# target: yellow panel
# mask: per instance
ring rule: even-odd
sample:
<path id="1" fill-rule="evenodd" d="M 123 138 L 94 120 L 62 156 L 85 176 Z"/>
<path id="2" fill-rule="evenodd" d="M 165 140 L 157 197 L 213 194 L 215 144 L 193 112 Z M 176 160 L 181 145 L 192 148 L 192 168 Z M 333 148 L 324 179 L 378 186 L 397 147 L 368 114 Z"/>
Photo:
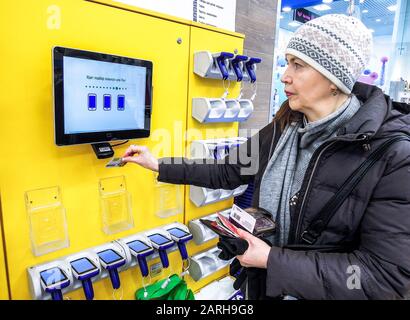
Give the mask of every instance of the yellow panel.
<path id="1" fill-rule="evenodd" d="M 0 201 L 0 300 L 5 300 L 9 299 L 9 291 L 7 281 L 7 276 L 5 258 L 5 254 L 3 242 L 2 223 L 2 218 L 1 198 Z"/>
<path id="2" fill-rule="evenodd" d="M 54 144 L 52 85 L 52 47 L 56 45 L 145 59 L 153 61 L 153 111 L 152 126 L 153 130 L 160 128 L 170 133 L 179 132 L 180 136 L 171 134 L 168 141 L 154 132 L 150 138 L 130 141 L 127 145 L 134 143 L 146 145 L 152 149 L 161 141 L 170 149 L 163 152 L 167 155 L 180 156 L 184 155 L 182 135 L 186 127 L 186 116 L 189 46 L 189 26 L 160 19 L 129 11 L 80 0 L 39 0 L 35 1 L 1 1 L 0 8 L 1 15 L 0 24 L 1 36 L 0 67 L 2 71 L 0 105 L 1 110 L 0 131 L 2 138 L 2 150 L 7 151 L 0 157 L 0 186 L 3 209 L 3 220 L 8 262 L 11 299 L 30 299 L 26 271 L 28 267 L 59 258 L 128 235 L 174 221 L 183 222 L 183 213 L 164 219 L 158 218 L 154 212 L 154 177 L 151 172 L 131 164 L 121 168 L 105 169 L 106 160 L 98 160 L 89 145 L 58 147 Z M 66 210 L 70 247 L 35 258 L 30 248 L 29 227 L 23 194 L 30 190 L 58 186 L 61 190 L 62 204 Z M 102 232 L 98 187 L 100 179 L 124 174 L 132 200 L 132 211 L 135 227 L 129 230 L 109 236 Z M 120 273 L 124 291 L 124 299 L 133 299 L 135 290 L 142 285 L 137 269 Z M 96 299 L 112 299 L 112 290 L 107 279 L 96 284 Z M 180 262 L 180 256 L 171 254 L 171 263 L 176 268 Z M 79 290 L 68 296 L 74 299 L 83 299 L 83 293 Z M 128 145 L 116 147 L 116 155 L 122 155 Z M 182 38 L 182 44 L 177 43 L 178 38 Z"/>

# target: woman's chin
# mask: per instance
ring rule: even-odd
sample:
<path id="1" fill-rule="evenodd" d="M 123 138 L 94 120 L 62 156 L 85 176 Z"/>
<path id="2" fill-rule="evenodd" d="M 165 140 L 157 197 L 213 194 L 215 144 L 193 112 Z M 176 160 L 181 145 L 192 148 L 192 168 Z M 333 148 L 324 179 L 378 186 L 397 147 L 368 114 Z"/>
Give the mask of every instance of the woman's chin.
<path id="1" fill-rule="evenodd" d="M 289 106 L 291 110 L 295 111 L 299 111 L 301 110 L 301 106 L 297 103 L 296 103 L 290 99 L 289 102 Z"/>

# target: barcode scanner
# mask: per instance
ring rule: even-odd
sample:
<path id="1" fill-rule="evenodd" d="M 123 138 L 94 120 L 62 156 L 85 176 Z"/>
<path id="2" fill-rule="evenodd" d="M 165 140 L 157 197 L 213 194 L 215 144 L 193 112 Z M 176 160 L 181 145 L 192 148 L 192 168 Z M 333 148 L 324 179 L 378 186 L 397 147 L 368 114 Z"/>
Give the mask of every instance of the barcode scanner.
<path id="1" fill-rule="evenodd" d="M 193 235 L 182 229 L 177 227 L 174 227 L 167 230 L 170 233 L 172 240 L 176 242 L 182 258 L 184 260 L 188 259 L 188 255 L 186 247 L 186 242 L 190 241 L 193 237 Z"/>
<path id="2" fill-rule="evenodd" d="M 174 245 L 174 241 L 173 240 L 168 238 L 164 235 L 162 234 L 156 233 L 154 234 L 148 235 L 148 237 L 151 242 L 153 247 L 157 250 L 158 250 L 161 262 L 164 268 L 166 268 L 169 266 L 169 262 L 166 250 Z"/>
<path id="3" fill-rule="evenodd" d="M 70 285 L 70 281 L 68 277 L 64 271 L 58 267 L 54 267 L 40 272 L 41 284 L 44 290 L 45 291 L 51 294 L 52 300 L 63 300 L 62 289 Z"/>
<path id="4" fill-rule="evenodd" d="M 76 260 L 70 262 L 72 269 L 74 277 L 81 281 L 86 299 L 91 301 L 94 297 L 94 292 L 92 284 L 92 278 L 100 273 L 99 268 L 95 264 L 91 262 L 91 260 L 85 257 L 83 257 Z"/>
<path id="5" fill-rule="evenodd" d="M 219 52 L 221 53 L 214 54 L 214 56 L 216 59 L 217 64 L 221 72 L 223 80 L 227 80 L 229 76 L 229 72 L 227 67 L 226 65 L 226 61 L 234 57 L 234 55 L 233 53 L 225 52 Z"/>
<path id="6" fill-rule="evenodd" d="M 146 258 L 154 253 L 154 249 L 147 243 L 140 240 L 133 240 L 135 241 L 128 242 L 127 245 L 129 248 L 132 255 L 136 257 L 143 277 L 147 277 L 149 273 L 148 268 L 148 266 Z"/>
<path id="7" fill-rule="evenodd" d="M 126 263 L 126 259 L 117 252 L 111 249 L 107 249 L 99 252 L 96 254 L 99 256 L 102 267 L 106 269 L 109 273 L 112 285 L 114 289 L 118 289 L 120 286 L 120 280 L 118 272 L 118 268 L 122 266 Z"/>

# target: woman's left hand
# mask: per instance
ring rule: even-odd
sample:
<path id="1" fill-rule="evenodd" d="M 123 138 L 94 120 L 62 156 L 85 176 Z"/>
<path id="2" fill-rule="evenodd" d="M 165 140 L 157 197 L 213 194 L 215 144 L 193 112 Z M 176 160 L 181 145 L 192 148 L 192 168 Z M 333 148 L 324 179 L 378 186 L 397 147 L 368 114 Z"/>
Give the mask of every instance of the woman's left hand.
<path id="1" fill-rule="evenodd" d="M 248 242 L 249 246 L 243 255 L 238 255 L 236 258 L 238 259 L 242 266 L 247 267 L 263 268 L 267 269 L 267 264 L 269 253 L 271 248 L 268 244 L 244 230 L 238 229 L 238 233 L 240 237 Z"/>

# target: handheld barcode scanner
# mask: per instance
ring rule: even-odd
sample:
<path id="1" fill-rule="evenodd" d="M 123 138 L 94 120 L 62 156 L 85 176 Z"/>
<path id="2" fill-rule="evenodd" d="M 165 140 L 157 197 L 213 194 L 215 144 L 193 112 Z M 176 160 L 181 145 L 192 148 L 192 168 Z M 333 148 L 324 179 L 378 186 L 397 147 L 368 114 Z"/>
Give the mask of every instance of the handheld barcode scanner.
<path id="1" fill-rule="evenodd" d="M 51 293 L 52 300 L 63 300 L 62 290 L 70 285 L 70 280 L 66 274 L 60 267 L 54 267 L 40 272 L 41 284 L 45 292 Z"/>
<path id="2" fill-rule="evenodd" d="M 146 258 L 150 255 L 154 253 L 154 250 L 148 242 L 149 241 L 144 241 L 141 239 L 137 239 L 132 241 L 126 243 L 126 244 L 129 248 L 132 255 L 136 257 L 139 266 L 143 277 L 147 277 L 149 273 L 148 268 L 148 266 Z"/>
<path id="3" fill-rule="evenodd" d="M 184 260 L 188 259 L 188 255 L 186 247 L 186 243 L 192 239 L 193 239 L 193 235 L 191 234 L 186 230 L 185 230 L 181 227 L 173 227 L 171 228 L 166 230 L 171 236 L 172 240 L 176 242 L 182 258 Z"/>
<path id="4" fill-rule="evenodd" d="M 239 82 L 242 81 L 243 77 L 243 72 L 242 74 L 243 67 L 243 63 L 249 59 L 247 56 L 241 55 L 236 55 L 234 59 L 231 60 L 231 63 L 235 73 L 237 77 L 237 81 Z"/>
<path id="5" fill-rule="evenodd" d="M 117 290 L 120 286 L 120 280 L 118 272 L 118 269 L 126 263 L 126 259 L 116 251 L 112 249 L 107 249 L 97 253 L 98 256 L 100 260 L 101 266 L 107 270 L 109 274 L 113 288 Z"/>
<path id="6" fill-rule="evenodd" d="M 92 278 L 100 273 L 99 267 L 87 257 L 82 257 L 75 260 L 69 261 L 72 268 L 73 276 L 82 282 L 84 293 L 87 300 L 92 300 L 94 297 L 94 292 L 92 284 Z"/>
<path id="7" fill-rule="evenodd" d="M 169 264 L 169 262 L 166 250 L 170 248 L 174 245 L 174 242 L 170 237 L 165 231 L 161 230 L 161 232 L 156 232 L 155 232 L 156 233 L 146 234 L 149 239 L 153 247 L 158 251 L 162 265 L 164 268 L 168 268 Z"/>
<path id="8" fill-rule="evenodd" d="M 227 65 L 229 65 L 229 59 L 232 59 L 234 56 L 234 54 L 227 52 L 221 52 L 217 53 L 214 53 L 213 56 L 216 61 L 216 62 L 224 80 L 227 80 L 229 76 L 229 73 Z"/>
<path id="9" fill-rule="evenodd" d="M 259 58 L 251 58 L 245 63 L 246 69 L 247 71 L 251 80 L 250 79 L 251 83 L 257 82 L 256 81 L 256 74 L 255 72 L 256 68 L 256 64 L 261 63 L 261 59 Z"/>

